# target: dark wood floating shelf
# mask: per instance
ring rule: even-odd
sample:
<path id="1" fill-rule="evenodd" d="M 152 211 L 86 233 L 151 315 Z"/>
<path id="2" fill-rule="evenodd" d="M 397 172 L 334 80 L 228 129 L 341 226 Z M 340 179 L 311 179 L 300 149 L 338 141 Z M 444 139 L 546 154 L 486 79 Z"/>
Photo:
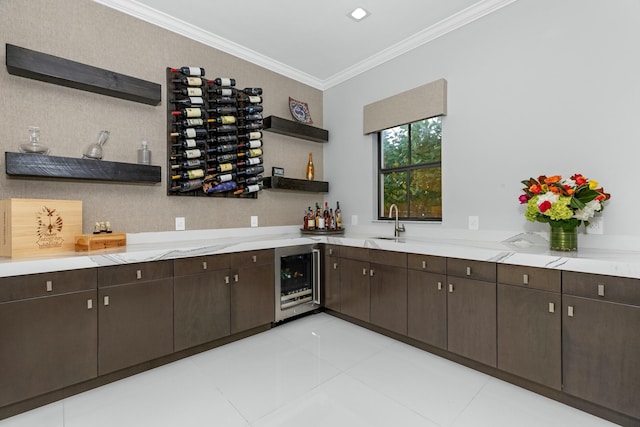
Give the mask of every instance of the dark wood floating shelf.
<path id="1" fill-rule="evenodd" d="M 328 136 L 329 132 L 327 130 L 319 128 L 274 116 L 267 116 L 263 122 L 265 131 L 276 133 L 298 138 L 316 142 L 328 142 Z"/>
<path id="2" fill-rule="evenodd" d="M 140 79 L 39 52 L 12 45 L 6 43 L 6 65 L 9 73 L 15 75 L 109 96 L 151 105 L 159 105 L 161 101 L 161 85 Z"/>
<path id="3" fill-rule="evenodd" d="M 59 178 L 139 183 L 161 183 L 161 166 L 144 165 L 106 161 L 63 157 L 35 154 L 5 152 L 6 175 L 13 176 Z"/>
<path id="4" fill-rule="evenodd" d="M 322 181 L 311 181 L 300 179 L 287 178 L 276 176 L 265 177 L 263 181 L 263 185 L 265 189 L 275 189 L 299 191 L 310 192 L 327 193 L 329 190 L 329 183 Z"/>

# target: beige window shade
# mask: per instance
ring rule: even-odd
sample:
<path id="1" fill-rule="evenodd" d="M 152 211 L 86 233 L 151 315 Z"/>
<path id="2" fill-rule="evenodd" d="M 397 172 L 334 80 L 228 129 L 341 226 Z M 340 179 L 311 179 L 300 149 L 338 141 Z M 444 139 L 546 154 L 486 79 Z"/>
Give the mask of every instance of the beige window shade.
<path id="1" fill-rule="evenodd" d="M 443 78 L 427 84 L 401 93 L 385 99 L 366 105 L 363 110 L 363 133 L 367 134 L 428 118 L 447 114 L 447 81 Z"/>

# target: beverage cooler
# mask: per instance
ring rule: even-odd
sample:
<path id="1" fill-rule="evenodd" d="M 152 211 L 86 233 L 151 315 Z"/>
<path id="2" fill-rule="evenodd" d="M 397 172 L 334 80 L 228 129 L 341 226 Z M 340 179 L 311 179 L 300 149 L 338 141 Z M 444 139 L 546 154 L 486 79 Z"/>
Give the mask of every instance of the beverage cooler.
<path id="1" fill-rule="evenodd" d="M 320 305 L 320 271 L 320 251 L 317 245 L 302 245 L 293 247 L 276 248 L 275 253 L 275 305 L 276 309 L 275 321 L 280 322 L 288 318 L 318 309 Z"/>

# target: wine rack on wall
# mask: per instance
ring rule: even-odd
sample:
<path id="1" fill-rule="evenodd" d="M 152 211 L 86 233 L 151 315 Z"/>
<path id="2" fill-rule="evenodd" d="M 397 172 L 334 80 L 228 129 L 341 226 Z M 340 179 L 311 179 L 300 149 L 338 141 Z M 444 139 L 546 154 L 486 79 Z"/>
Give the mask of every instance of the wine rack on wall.
<path id="1" fill-rule="evenodd" d="M 179 69 L 167 68 L 167 195 L 175 196 L 257 198 L 258 193 L 263 190 L 263 158 L 262 135 L 263 125 L 262 89 L 253 87 L 241 89 L 236 87 L 235 78 L 217 78 L 209 80 L 205 77 L 205 70 L 199 67 L 183 67 Z"/>

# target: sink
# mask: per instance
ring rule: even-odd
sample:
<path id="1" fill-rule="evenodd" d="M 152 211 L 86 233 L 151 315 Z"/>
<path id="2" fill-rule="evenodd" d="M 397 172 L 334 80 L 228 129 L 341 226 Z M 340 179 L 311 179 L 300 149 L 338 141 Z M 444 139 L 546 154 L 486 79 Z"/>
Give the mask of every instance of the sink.
<path id="1" fill-rule="evenodd" d="M 405 240 L 405 238 L 401 237 L 381 236 L 373 236 L 375 237 L 370 237 L 370 239 L 377 240 L 384 240 L 398 242 L 404 242 Z"/>

